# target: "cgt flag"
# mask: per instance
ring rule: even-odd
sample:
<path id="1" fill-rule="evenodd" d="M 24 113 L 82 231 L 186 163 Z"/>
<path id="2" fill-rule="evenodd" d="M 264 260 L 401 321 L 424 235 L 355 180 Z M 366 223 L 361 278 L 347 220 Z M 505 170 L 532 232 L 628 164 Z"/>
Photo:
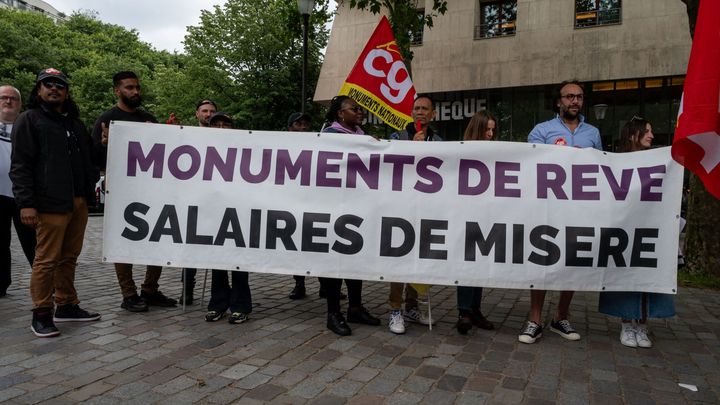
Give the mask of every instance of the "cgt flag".
<path id="1" fill-rule="evenodd" d="M 404 129 L 412 120 L 410 115 L 416 92 L 397 45 L 388 20 L 383 16 L 343 85 L 339 94 L 348 96 L 392 127 L 399 130 Z"/>
<path id="2" fill-rule="evenodd" d="M 720 25 L 716 22 L 720 13 L 720 1 L 701 1 L 697 21 L 678 119 L 672 147 L 672 155 L 675 160 L 699 176 L 708 191 L 720 200 L 720 45 Z"/>

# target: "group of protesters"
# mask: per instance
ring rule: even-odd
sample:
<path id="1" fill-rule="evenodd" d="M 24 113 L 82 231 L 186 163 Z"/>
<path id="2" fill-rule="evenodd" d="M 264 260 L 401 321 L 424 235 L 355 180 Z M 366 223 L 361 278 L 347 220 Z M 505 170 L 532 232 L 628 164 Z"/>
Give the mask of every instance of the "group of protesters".
<path id="1" fill-rule="evenodd" d="M 117 103 L 98 118 L 90 135 L 79 118 L 79 109 L 70 95 L 70 83 L 65 73 L 53 68 L 40 70 L 23 113 L 21 92 L 9 85 L 0 85 L 0 171 L 0 201 L 2 208 L 2 257 L 0 273 L 0 297 L 5 296 L 11 281 L 10 235 L 13 222 L 25 256 L 31 265 L 30 292 L 33 304 L 31 329 L 37 337 L 52 337 L 61 334 L 55 323 L 100 320 L 101 314 L 81 308 L 74 284 L 76 263 L 81 250 L 88 217 L 88 205 L 95 200 L 95 185 L 107 162 L 110 121 L 159 122 L 153 115 L 142 108 L 141 86 L 137 75 L 130 71 L 119 72 L 112 77 Z M 603 150 L 599 130 L 586 122 L 582 114 L 584 91 L 580 82 L 566 81 L 558 85 L 553 97 L 554 118 L 536 125 L 528 136 L 528 142 Z M 648 317 L 667 317 L 675 315 L 673 296 L 665 294 L 632 292 L 601 292 L 598 311 L 622 319 L 620 342 L 626 347 L 652 347 L 647 328 Z M 382 322 L 362 305 L 362 280 L 345 279 L 347 296 L 341 292 L 343 279 L 320 278 L 319 296 L 327 300 L 327 328 L 341 337 L 352 334 L 349 322 L 377 326 Z M 227 316 L 230 325 L 246 322 L 253 308 L 248 272 L 212 270 L 211 291 L 205 321 L 214 322 Z M 131 312 L 145 312 L 150 306 L 175 307 L 178 301 L 163 294 L 158 288 L 162 267 L 148 265 L 139 293 L 133 278 L 133 264 L 115 263 L 115 269 L 122 297 L 121 308 Z M 407 322 L 431 326 L 434 321 L 420 305 L 427 297 L 429 285 L 390 283 L 388 301 L 390 308 L 388 328 L 394 334 L 405 334 Z M 322 132 L 367 136 L 361 127 L 365 110 L 349 96 L 337 96 L 331 100 Z M 443 141 L 442 135 L 430 126 L 435 116 L 434 101 L 426 95 L 418 95 L 414 101 L 412 113 L 413 122 L 404 130 L 391 134 L 389 139 L 428 142 Z M 466 334 L 474 327 L 491 331 L 495 326 L 481 312 L 483 288 L 457 286 L 458 317 L 455 326 L 459 334 Z M 621 141 L 617 153 L 650 149 L 653 140 L 652 125 L 644 118 L 634 117 L 621 129 Z M 520 343 L 532 344 L 541 338 L 545 327 L 542 317 L 546 290 L 530 290 L 530 316 L 517 338 Z M 549 330 L 571 341 L 580 340 L 580 334 L 571 326 L 569 310 L 574 291 L 561 291 L 557 310 L 549 323 Z M 491 112 L 484 110 L 476 113 L 464 133 L 464 141 L 495 140 L 499 122 Z M 195 105 L 198 126 L 233 129 L 233 119 L 209 99 L 203 99 Z M 187 306 L 193 303 L 197 269 L 182 269 L 182 291 L 179 301 Z M 311 118 L 303 113 L 292 113 L 288 119 L 287 131 L 311 131 Z M 306 298 L 305 276 L 295 276 L 295 285 L 288 297 L 293 300 Z M 341 302 L 348 300 L 347 312 L 342 313 Z M 175 123 L 172 116 L 166 123 Z"/>

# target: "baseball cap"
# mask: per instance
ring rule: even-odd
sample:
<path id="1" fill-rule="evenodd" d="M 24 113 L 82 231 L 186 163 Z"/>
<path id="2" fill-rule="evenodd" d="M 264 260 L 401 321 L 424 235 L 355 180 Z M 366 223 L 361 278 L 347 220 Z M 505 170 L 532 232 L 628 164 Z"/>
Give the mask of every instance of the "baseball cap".
<path id="1" fill-rule="evenodd" d="M 221 120 L 228 122 L 233 125 L 233 120 L 228 114 L 221 112 L 217 112 L 213 114 L 209 120 L 209 124 L 212 125 L 212 123 Z"/>
<path id="2" fill-rule="evenodd" d="M 65 74 L 59 70 L 51 67 L 41 70 L 38 74 L 36 82 L 37 83 L 49 78 L 53 78 L 58 80 L 62 82 L 67 85 L 69 84 L 68 80 Z"/>
<path id="3" fill-rule="evenodd" d="M 209 104 L 213 105 L 215 108 L 216 110 L 217 108 L 217 106 L 215 102 L 209 99 L 203 99 L 196 104 L 196 110 L 202 106 L 202 105 Z"/>
<path id="4" fill-rule="evenodd" d="M 300 112 L 294 112 L 289 116 L 288 121 L 288 127 L 292 126 L 292 124 L 300 120 L 300 119 L 304 119 L 311 122 L 311 118 L 308 114 L 304 114 Z"/>

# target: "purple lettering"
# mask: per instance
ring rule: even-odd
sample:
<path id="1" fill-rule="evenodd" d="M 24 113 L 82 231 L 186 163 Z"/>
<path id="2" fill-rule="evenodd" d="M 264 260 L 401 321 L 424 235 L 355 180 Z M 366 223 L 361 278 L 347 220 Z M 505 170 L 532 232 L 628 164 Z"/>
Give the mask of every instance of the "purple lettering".
<path id="1" fill-rule="evenodd" d="M 203 180 L 209 181 L 212 180 L 213 168 L 215 168 L 225 181 L 230 182 L 233 180 L 235 163 L 236 163 L 237 152 L 237 148 L 228 148 L 225 160 L 222 159 L 215 147 L 208 147 L 205 158 L 203 174 Z"/>
<path id="2" fill-rule="evenodd" d="M 542 199 L 548 199 L 548 189 L 552 190 L 556 199 L 567 200 L 568 198 L 562 187 L 566 179 L 566 175 L 565 172 L 561 166 L 556 164 L 538 164 L 537 167 L 537 198 Z M 550 173 L 554 174 L 553 179 L 549 178 Z"/>
<path id="3" fill-rule="evenodd" d="M 182 145 L 173 150 L 168 157 L 168 168 L 171 174 L 176 178 L 180 180 L 187 180 L 193 177 L 198 171 L 200 167 L 201 161 L 200 153 L 192 145 Z M 178 163 L 179 160 L 182 155 L 186 155 L 190 157 L 191 161 L 190 167 L 185 171 L 179 168 Z"/>
<path id="4" fill-rule="evenodd" d="M 436 171 L 430 170 L 430 166 L 439 169 L 443 163 L 441 159 L 433 157 L 424 157 L 418 161 L 416 170 L 419 177 L 429 181 L 429 183 L 425 183 L 418 180 L 413 188 L 418 191 L 426 193 L 436 193 L 442 189 L 443 181 L 442 176 L 438 173 Z"/>
<path id="5" fill-rule="evenodd" d="M 328 177 L 328 173 L 339 173 L 340 169 L 340 164 L 332 164 L 327 161 L 332 160 L 340 160 L 344 157 L 342 152 L 334 152 L 320 151 L 318 154 L 316 185 L 322 187 L 341 187 L 342 183 L 341 179 Z"/>
<path id="6" fill-rule="evenodd" d="M 652 187 L 662 187 L 663 177 L 655 178 L 651 177 L 655 174 L 664 174 L 667 168 L 663 165 L 657 165 L 659 166 L 643 167 L 637 168 L 641 183 L 641 192 L 640 201 L 662 201 L 662 192 L 653 192 Z"/>
<path id="7" fill-rule="evenodd" d="M 509 189 L 505 186 L 508 184 L 518 184 L 518 175 L 509 175 L 505 172 L 510 171 L 520 172 L 520 162 L 503 162 L 497 161 L 495 167 L 495 196 L 502 197 L 508 197 L 521 198 L 521 189 Z"/>
<path id="8" fill-rule="evenodd" d="M 250 170 L 252 155 L 252 149 L 245 148 L 242 151 L 240 167 L 240 173 L 242 178 L 249 183 L 260 183 L 264 181 L 268 178 L 270 170 L 272 154 L 272 149 L 263 149 L 261 165 L 260 171 L 256 174 L 253 174 Z"/>
<path id="9" fill-rule="evenodd" d="M 632 177 L 632 169 L 623 169 L 621 175 L 621 179 L 619 183 L 615 177 L 610 167 L 606 166 L 601 166 L 603 173 L 604 173 L 613 194 L 614 194 L 616 201 L 623 201 L 626 199 L 629 189 Z"/>
<path id="10" fill-rule="evenodd" d="M 296 160 L 293 162 L 288 150 L 282 149 L 277 150 L 275 180 L 275 184 L 281 185 L 285 183 L 285 172 L 290 179 L 296 179 L 300 174 L 300 184 L 304 186 L 310 185 L 310 181 L 312 158 L 312 151 L 308 150 L 301 151 Z"/>
<path id="11" fill-rule="evenodd" d="M 139 167 L 141 171 L 146 172 L 153 166 L 152 178 L 161 178 L 163 173 L 163 168 L 165 145 L 163 144 L 154 144 L 147 155 L 144 154 L 140 143 L 132 140 L 128 145 L 128 157 L 127 176 L 132 177 L 136 176 L 137 167 Z"/>
<path id="12" fill-rule="evenodd" d="M 377 190 L 379 185 L 380 159 L 380 154 L 371 154 L 370 159 L 369 166 L 366 166 L 360 157 L 354 153 L 349 153 L 347 163 L 347 179 L 346 184 L 347 188 L 357 188 L 357 177 L 360 176 L 369 189 Z"/>
<path id="13" fill-rule="evenodd" d="M 414 164 L 415 156 L 388 154 L 384 156 L 384 162 L 389 163 L 393 165 L 392 186 L 393 191 L 402 191 L 404 165 Z"/>
<path id="14" fill-rule="evenodd" d="M 600 193 L 597 191 L 586 191 L 585 187 L 597 186 L 597 177 L 585 177 L 585 174 L 591 174 L 598 173 L 599 170 L 597 165 L 572 165 L 572 192 L 573 200 L 600 200 Z"/>
<path id="15" fill-rule="evenodd" d="M 484 193 L 489 188 L 490 182 L 490 173 L 488 167 L 482 162 L 477 160 L 461 159 L 459 163 L 459 174 L 458 195 L 478 195 Z M 472 186 L 468 184 L 471 170 L 475 171 L 480 175 L 480 179 L 477 185 Z"/>

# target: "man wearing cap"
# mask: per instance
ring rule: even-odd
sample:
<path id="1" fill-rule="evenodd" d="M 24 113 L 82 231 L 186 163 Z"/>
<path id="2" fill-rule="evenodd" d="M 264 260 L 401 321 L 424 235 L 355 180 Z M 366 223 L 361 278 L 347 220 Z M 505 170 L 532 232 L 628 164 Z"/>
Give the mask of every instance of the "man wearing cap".
<path id="1" fill-rule="evenodd" d="M 11 154 L 11 136 L 12 129 L 21 109 L 21 96 L 19 90 L 12 86 L 2 85 L 0 89 L 0 227 L 0 298 L 5 296 L 8 288 L 11 283 L 11 230 L 13 223 L 24 254 L 31 266 L 34 260 L 35 250 L 35 231 L 30 227 L 23 225 L 12 192 L 12 184 L 9 177 Z"/>
<path id="2" fill-rule="evenodd" d="M 110 121 L 146 122 L 157 123 L 156 118 L 148 112 L 140 108 L 142 103 L 140 83 L 135 73 L 130 71 L 120 71 L 113 76 L 114 92 L 118 100 L 117 104 L 102 114 L 95 123 L 92 134 L 92 138 L 96 148 L 99 152 L 100 168 L 105 171 L 107 156 L 107 149 Z M 141 294 L 138 295 L 132 272 L 133 264 L 115 263 L 116 273 L 123 297 L 121 307 L 131 312 L 143 312 L 148 310 L 148 305 L 164 307 L 175 307 L 177 302 L 173 299 L 167 297 L 160 291 L 158 283 L 163 267 L 147 265 L 145 280 L 141 287 Z"/>
<path id="3" fill-rule="evenodd" d="M 94 201 L 94 185 L 99 176 L 91 160 L 92 143 L 83 123 L 79 120 L 79 109 L 70 96 L 68 78 L 60 71 L 50 67 L 39 72 L 35 86 L 30 94 L 27 111 L 21 114 L 14 124 L 12 132 L 12 153 L 10 174 L 16 203 L 19 208 L 22 223 L 35 229 L 37 244 L 30 280 L 30 292 L 33 303 L 33 315 L 30 329 L 39 337 L 51 337 L 61 334 L 54 322 L 83 321 L 99 320 L 101 315 L 81 309 L 74 284 L 77 259 L 82 249 L 84 235 L 88 217 L 88 202 Z"/>
<path id="4" fill-rule="evenodd" d="M 178 300 L 181 304 L 190 305 L 194 302 L 194 289 L 196 282 L 197 268 L 183 268 L 181 275 L 181 281 L 183 284 L 183 289 Z M 215 102 L 209 99 L 203 99 L 196 104 L 196 119 L 197 117 L 199 127 L 210 127 L 210 120 L 217 111 L 217 106 Z"/>

